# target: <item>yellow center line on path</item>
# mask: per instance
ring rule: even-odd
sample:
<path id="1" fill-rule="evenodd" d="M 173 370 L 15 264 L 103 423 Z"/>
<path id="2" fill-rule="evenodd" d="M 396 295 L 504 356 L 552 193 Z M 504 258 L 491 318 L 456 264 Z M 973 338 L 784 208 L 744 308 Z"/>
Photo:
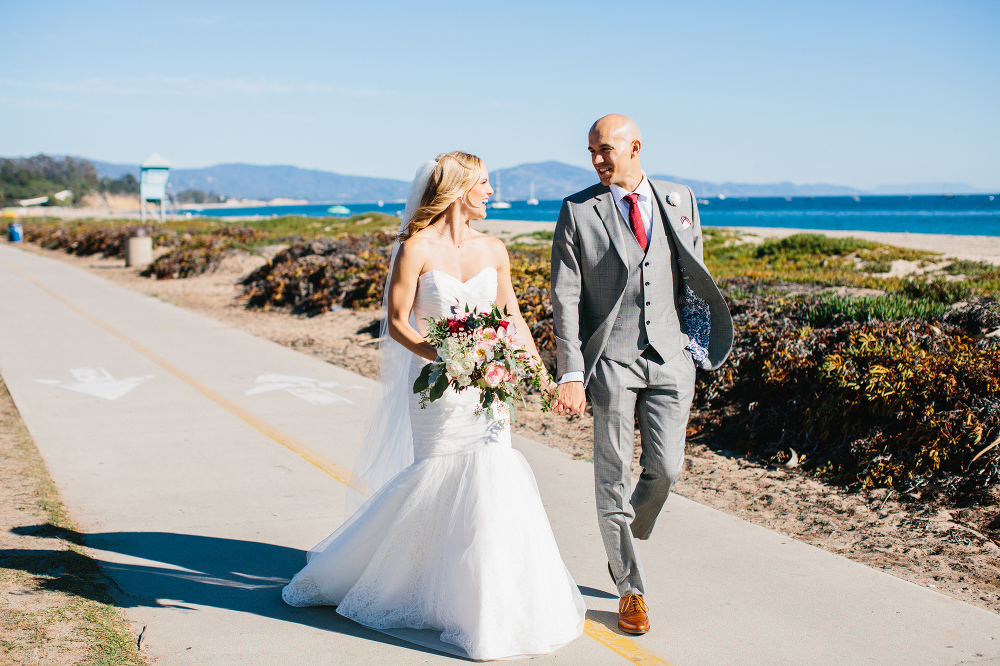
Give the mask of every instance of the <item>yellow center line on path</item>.
<path id="1" fill-rule="evenodd" d="M 616 633 L 603 624 L 588 617 L 585 621 L 584 632 L 593 639 L 601 643 L 634 664 L 641 666 L 676 666 L 675 664 L 634 641 L 626 636 Z"/>
<path id="2" fill-rule="evenodd" d="M 304 459 L 341 483 L 349 486 L 350 471 L 315 451 L 296 439 L 282 432 L 265 421 L 217 393 L 116 329 L 97 318 L 64 298 L 19 269 L 5 262 L 0 262 L 32 283 L 59 302 L 126 343 L 141 354 L 274 441 L 299 455 Z"/>
<path id="3" fill-rule="evenodd" d="M 350 471 L 269 424 L 260 418 L 225 398 L 121 332 L 61 296 L 18 268 L 4 261 L 0 261 L 5 266 L 30 282 L 62 304 L 124 342 L 144 356 L 277 443 L 290 450 L 344 485 L 349 485 Z M 616 633 L 602 624 L 589 618 L 585 620 L 584 633 L 637 666 L 675 666 L 674 664 L 627 637 Z"/>

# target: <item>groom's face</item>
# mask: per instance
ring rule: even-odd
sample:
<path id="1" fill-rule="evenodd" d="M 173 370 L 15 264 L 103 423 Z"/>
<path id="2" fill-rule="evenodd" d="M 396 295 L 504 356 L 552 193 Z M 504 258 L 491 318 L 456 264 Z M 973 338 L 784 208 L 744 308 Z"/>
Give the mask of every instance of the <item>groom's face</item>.
<path id="1" fill-rule="evenodd" d="M 621 186 L 637 168 L 638 150 L 633 146 L 633 142 L 618 134 L 612 134 L 598 127 L 590 133 L 588 149 L 591 155 L 593 165 L 599 177 L 601 184 L 607 186 L 613 184 Z"/>

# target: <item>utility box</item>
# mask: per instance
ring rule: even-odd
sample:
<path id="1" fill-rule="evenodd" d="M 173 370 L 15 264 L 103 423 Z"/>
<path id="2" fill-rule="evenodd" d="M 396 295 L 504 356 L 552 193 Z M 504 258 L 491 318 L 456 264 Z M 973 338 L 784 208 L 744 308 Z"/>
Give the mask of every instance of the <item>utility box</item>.
<path id="1" fill-rule="evenodd" d="M 139 227 L 132 231 L 127 241 L 125 256 L 127 267 L 142 267 L 152 263 L 152 240 L 145 228 Z"/>

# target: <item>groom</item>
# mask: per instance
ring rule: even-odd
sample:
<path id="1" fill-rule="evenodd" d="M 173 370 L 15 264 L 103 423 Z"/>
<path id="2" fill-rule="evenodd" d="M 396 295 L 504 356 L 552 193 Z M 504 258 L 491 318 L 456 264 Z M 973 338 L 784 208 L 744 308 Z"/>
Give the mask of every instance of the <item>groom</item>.
<path id="1" fill-rule="evenodd" d="M 642 634 L 650 628 L 644 598 L 645 578 L 635 539 L 648 539 L 658 515 L 682 467 L 688 416 L 694 394 L 695 364 L 713 370 L 722 364 L 732 347 L 732 321 L 725 302 L 704 264 L 699 214 L 692 190 L 676 183 L 649 180 L 640 167 L 641 135 L 633 119 L 611 114 L 596 121 L 589 132 L 589 149 L 600 183 L 564 199 L 553 240 L 551 280 L 559 379 L 558 411 L 582 414 L 588 393 L 593 407 L 596 500 L 600 529 L 609 560 L 609 571 L 619 591 L 619 627 L 627 633 Z M 637 416 L 641 437 L 640 478 L 630 496 L 635 424 Z"/>

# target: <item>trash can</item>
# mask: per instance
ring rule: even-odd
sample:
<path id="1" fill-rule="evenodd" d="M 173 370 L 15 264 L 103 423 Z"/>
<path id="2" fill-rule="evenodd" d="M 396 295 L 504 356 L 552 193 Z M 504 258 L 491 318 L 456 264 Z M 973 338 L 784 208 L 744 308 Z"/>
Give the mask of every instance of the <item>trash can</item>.
<path id="1" fill-rule="evenodd" d="M 21 223 L 10 223 L 8 226 L 8 240 L 11 242 L 23 242 L 23 228 Z"/>
<path id="2" fill-rule="evenodd" d="M 145 228 L 137 227 L 131 231 L 130 235 L 127 241 L 125 256 L 127 267 L 142 267 L 152 263 L 152 240 Z"/>

